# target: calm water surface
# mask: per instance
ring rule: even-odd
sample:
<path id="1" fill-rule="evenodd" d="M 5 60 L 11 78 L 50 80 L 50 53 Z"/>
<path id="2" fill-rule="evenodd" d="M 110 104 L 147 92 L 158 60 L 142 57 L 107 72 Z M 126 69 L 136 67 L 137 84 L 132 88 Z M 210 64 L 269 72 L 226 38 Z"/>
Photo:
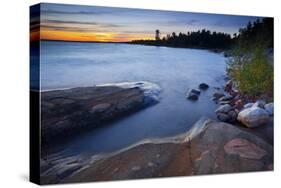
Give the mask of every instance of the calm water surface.
<path id="1" fill-rule="evenodd" d="M 214 53 L 204 50 L 173 48 L 123 44 L 112 44 L 65 42 L 59 42 L 43 41 L 41 44 L 41 88 L 44 90 L 86 86 L 92 86 L 96 84 L 131 81 L 147 81 L 159 84 L 162 89 L 161 100 L 159 104 L 143 110 L 121 120 L 100 128 L 91 131 L 84 134 L 80 137 L 63 146 L 61 153 L 74 155 L 79 154 L 89 154 L 91 155 L 120 149 L 145 138 L 171 136 L 186 131 L 202 116 L 215 117 L 214 111 L 217 105 L 210 99 L 215 87 L 223 86 L 224 81 L 222 78 L 225 73 L 226 64 L 223 55 Z M 198 101 L 194 102 L 186 100 L 185 95 L 186 91 L 190 88 L 197 88 L 200 82 L 204 82 L 210 85 L 210 89 L 201 93 Z"/>

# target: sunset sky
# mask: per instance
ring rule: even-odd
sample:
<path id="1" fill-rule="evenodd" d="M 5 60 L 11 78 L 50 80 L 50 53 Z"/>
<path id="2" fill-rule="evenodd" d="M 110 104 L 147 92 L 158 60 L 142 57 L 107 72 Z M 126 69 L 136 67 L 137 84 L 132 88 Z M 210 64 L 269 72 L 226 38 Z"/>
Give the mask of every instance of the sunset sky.
<path id="1" fill-rule="evenodd" d="M 205 28 L 212 31 L 225 32 L 231 34 L 238 32 L 239 28 L 244 26 L 250 21 L 256 20 L 259 17 L 221 15 L 215 14 L 206 14 L 179 12 L 135 9 L 101 7 L 93 6 L 66 5 L 56 4 L 41 4 L 40 31 L 40 35 L 41 39 L 54 40 L 85 41 L 118 42 L 122 42 L 140 39 L 154 39 L 156 29 L 159 29 L 162 37 L 173 32 L 180 33 L 178 32 L 186 33 L 189 31 L 194 31 Z"/>

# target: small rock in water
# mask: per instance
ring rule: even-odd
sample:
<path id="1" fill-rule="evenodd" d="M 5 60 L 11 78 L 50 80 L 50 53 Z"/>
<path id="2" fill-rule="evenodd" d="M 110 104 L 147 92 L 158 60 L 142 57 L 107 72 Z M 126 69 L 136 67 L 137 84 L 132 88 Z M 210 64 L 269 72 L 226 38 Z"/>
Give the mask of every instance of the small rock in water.
<path id="1" fill-rule="evenodd" d="M 200 95 L 201 92 L 199 92 L 201 91 L 196 89 L 192 89 L 188 92 L 196 93 L 194 94 Z"/>
<path id="2" fill-rule="evenodd" d="M 199 87 L 201 90 L 205 90 L 209 88 L 209 85 L 205 83 L 201 83 L 200 85 L 199 83 Z"/>
<path id="3" fill-rule="evenodd" d="M 187 99 L 194 100 L 198 100 L 198 95 L 194 93 L 188 93 L 187 98 Z"/>
<path id="4" fill-rule="evenodd" d="M 200 91 L 195 89 L 190 89 L 188 92 L 186 97 L 188 98 L 186 99 L 194 100 L 198 100 L 199 94 L 200 96 Z"/>
<path id="5" fill-rule="evenodd" d="M 272 116 L 274 113 L 274 107 L 273 103 L 269 103 L 265 105 L 264 106 L 265 110 L 267 111 L 270 116 Z"/>

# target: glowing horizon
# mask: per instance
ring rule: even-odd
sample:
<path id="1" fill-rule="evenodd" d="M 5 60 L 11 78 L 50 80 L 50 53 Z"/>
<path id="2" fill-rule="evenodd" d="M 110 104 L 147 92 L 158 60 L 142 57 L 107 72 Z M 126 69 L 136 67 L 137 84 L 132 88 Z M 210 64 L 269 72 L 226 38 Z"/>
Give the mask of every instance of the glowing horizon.
<path id="1" fill-rule="evenodd" d="M 178 32 L 186 33 L 189 31 L 195 31 L 203 29 L 207 29 L 213 31 L 233 34 L 238 32 L 239 28 L 246 26 L 248 22 L 256 20 L 258 17 L 209 14 L 168 11 L 163 11 L 139 9 L 118 8 L 74 5 L 51 4 L 41 3 L 40 28 L 40 40 L 47 40 L 79 41 L 114 42 L 126 42 L 134 40 L 147 39 L 153 40 L 155 36 L 155 30 L 159 29 L 162 35 L 162 37 L 173 32 L 180 33 Z M 31 40 L 35 40 L 39 33 L 38 29 L 31 29 Z"/>
<path id="2" fill-rule="evenodd" d="M 43 40 L 52 40 L 73 41 L 94 42 L 126 42 L 134 40 L 144 39 L 148 39 L 153 40 L 154 38 L 143 34 L 133 35 L 134 34 L 129 34 L 123 35 L 125 34 L 111 33 L 98 33 L 90 32 L 86 33 L 71 31 L 63 31 L 45 30 L 41 30 L 40 33 L 40 39 Z"/>

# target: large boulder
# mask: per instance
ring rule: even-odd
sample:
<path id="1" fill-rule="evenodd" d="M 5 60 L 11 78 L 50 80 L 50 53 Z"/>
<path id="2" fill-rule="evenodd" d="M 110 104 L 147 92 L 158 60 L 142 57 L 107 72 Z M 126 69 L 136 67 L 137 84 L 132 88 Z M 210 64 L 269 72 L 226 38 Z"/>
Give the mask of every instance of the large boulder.
<path id="1" fill-rule="evenodd" d="M 266 110 L 262 109 L 263 108 L 252 106 L 254 107 L 248 108 L 247 108 L 239 112 L 237 119 L 246 126 L 250 128 L 259 127 L 259 126 L 267 124 L 269 120 L 269 115 Z"/>
<path id="2" fill-rule="evenodd" d="M 130 146 L 119 151 L 99 156 L 92 156 L 87 160 L 79 160 L 79 157 L 62 160 L 55 158 L 53 163 L 49 158 L 48 163 L 53 165 L 41 173 L 41 178 L 44 183 L 58 183 L 92 181 L 121 180 L 128 179 L 177 176 L 243 172 L 260 171 L 273 170 L 273 147 L 262 139 L 251 133 L 230 124 L 214 121 L 207 118 L 201 118 L 190 130 L 183 134 L 172 137 L 144 140 Z"/>
<path id="3" fill-rule="evenodd" d="M 272 116 L 274 113 L 274 104 L 273 103 L 269 103 L 265 105 L 264 106 L 265 110 L 267 111 L 270 116 Z"/>

